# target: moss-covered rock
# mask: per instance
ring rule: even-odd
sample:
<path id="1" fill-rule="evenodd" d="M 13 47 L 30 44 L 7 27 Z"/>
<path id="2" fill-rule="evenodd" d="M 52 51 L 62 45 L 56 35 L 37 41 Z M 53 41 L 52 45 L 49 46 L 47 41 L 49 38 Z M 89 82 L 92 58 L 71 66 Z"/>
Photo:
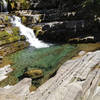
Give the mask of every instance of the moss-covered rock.
<path id="1" fill-rule="evenodd" d="M 40 69 L 31 69 L 26 72 L 25 73 L 27 76 L 33 78 L 31 79 L 35 79 L 43 77 L 43 71 Z"/>
<path id="2" fill-rule="evenodd" d="M 29 46 L 29 43 L 24 41 L 17 41 L 19 42 L 15 42 L 13 43 L 7 44 L 3 46 L 2 47 L 0 50 L 0 55 L 5 56 L 9 54 L 11 54 L 15 52 L 23 49 Z"/>
<path id="3" fill-rule="evenodd" d="M 46 32 L 44 31 L 43 31 L 41 26 L 34 26 L 33 29 L 35 33 L 36 37 L 37 36 L 40 34 L 42 35 Z"/>

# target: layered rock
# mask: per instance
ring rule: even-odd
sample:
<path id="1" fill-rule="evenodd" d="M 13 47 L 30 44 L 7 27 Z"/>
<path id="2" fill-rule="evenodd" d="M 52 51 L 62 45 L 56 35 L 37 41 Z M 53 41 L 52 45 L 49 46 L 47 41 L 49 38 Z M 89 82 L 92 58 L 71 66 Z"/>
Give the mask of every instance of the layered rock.
<path id="1" fill-rule="evenodd" d="M 29 0 L 31 1 L 24 0 L 26 1 L 20 2 L 22 1 L 16 1 L 16 5 L 18 5 L 19 3 L 19 11 L 15 11 L 18 10 L 18 9 L 13 10 L 15 14 L 21 17 L 22 18 L 22 22 L 29 27 L 33 28 L 34 30 L 34 26 L 41 27 L 42 31 L 39 30 L 35 28 L 35 32 L 37 37 L 41 40 L 48 42 L 59 43 L 74 42 L 78 43 L 85 42 L 97 42 L 100 40 L 99 37 L 100 18 L 100 14 L 98 10 L 99 8 L 100 10 L 99 1 L 87 1 L 89 0 L 81 1 L 61 0 L 48 0 L 46 1 L 42 0 L 34 1 Z M 30 1 L 29 8 L 26 7 L 26 9 L 22 8 L 21 9 L 21 5 L 25 5 L 24 4 L 23 2 L 27 3 L 26 4 L 27 5 Z M 92 38 L 89 37 L 94 37 Z M 88 12 L 87 10 L 88 8 Z"/>
<path id="2" fill-rule="evenodd" d="M 31 79 L 27 78 L 24 79 L 20 82 L 14 86 L 12 86 L 8 88 L 0 88 L 0 99 L 3 100 L 25 100 L 25 98 L 29 93 L 30 90 L 29 89 L 31 85 Z"/>
<path id="3" fill-rule="evenodd" d="M 1 15 L 0 18 L 1 19 L 0 26 L 1 26 L 0 29 L 0 47 L 1 45 L 0 50 L 0 55 L 5 56 L 6 55 L 14 52 L 24 48 L 28 46 L 29 44 L 24 40 L 26 40 L 25 36 L 21 35 L 20 34 L 19 28 L 17 27 L 12 26 L 10 22 L 10 16 L 7 14 L 8 15 L 4 14 L 0 14 Z"/>
<path id="4" fill-rule="evenodd" d="M 83 51 L 79 53 L 78 57 L 65 62 L 60 68 L 55 76 L 50 79 L 36 90 L 37 91 L 31 92 L 29 90 L 30 85 L 31 87 L 31 79 L 26 78 L 21 81 L 17 84 L 13 86 L 2 88 L 0 88 L 0 99 L 3 100 L 7 100 L 11 99 L 15 100 L 19 99 L 20 100 L 66 100 L 99 100 L 100 90 L 99 91 L 100 79 L 100 60 L 99 58 L 100 54 L 100 50 L 93 52 L 89 52 L 87 53 Z"/>
<path id="5" fill-rule="evenodd" d="M 9 14 L 0 14 L 0 57 L 4 57 L 1 59 L 0 60 L 0 67 L 4 67 L 5 65 L 10 64 L 10 60 L 9 62 L 7 59 L 6 60 L 4 56 L 6 56 L 20 50 L 25 48 L 29 46 L 29 44 L 30 43 L 26 42 L 26 40 L 25 36 L 21 35 L 20 36 L 20 31 L 18 27 L 16 27 L 12 26 L 11 22 L 10 18 L 11 19 Z"/>
<path id="6" fill-rule="evenodd" d="M 8 76 L 6 75 L 13 71 L 12 67 L 11 69 L 10 66 L 11 65 L 7 65 L 2 68 L 0 68 L 0 81 L 1 81 L 7 78 Z"/>
<path id="7" fill-rule="evenodd" d="M 99 78 L 100 76 L 100 68 L 99 70 L 100 65 L 100 61 L 99 57 L 100 55 L 100 51 L 95 51 L 97 52 L 91 52 L 84 54 L 86 55 L 80 56 L 80 57 L 76 59 L 70 60 L 66 62 L 61 66 L 56 75 L 41 86 L 34 92 L 32 93 L 28 96 L 28 100 L 66 100 L 93 100 L 95 93 L 97 94 L 99 94 L 95 92 L 96 89 L 99 84 L 100 80 Z M 94 100 L 98 100 L 100 99 L 96 99 Z"/>

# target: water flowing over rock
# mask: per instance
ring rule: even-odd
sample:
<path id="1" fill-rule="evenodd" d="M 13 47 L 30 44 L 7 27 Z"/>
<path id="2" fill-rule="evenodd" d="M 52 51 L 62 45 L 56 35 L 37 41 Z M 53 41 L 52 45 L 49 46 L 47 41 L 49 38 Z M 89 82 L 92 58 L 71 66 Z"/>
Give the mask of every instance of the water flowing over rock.
<path id="1" fill-rule="evenodd" d="M 7 11 L 7 5 L 8 7 L 6 0 L 2 0 L 3 2 L 4 7 L 4 11 Z"/>
<path id="2" fill-rule="evenodd" d="M 49 47 L 49 45 L 45 43 L 44 43 L 36 38 L 36 37 L 33 30 L 25 26 L 21 23 L 21 19 L 19 17 L 15 16 L 13 16 L 12 20 L 11 18 L 12 21 L 11 22 L 16 26 L 20 28 L 20 32 L 22 32 L 20 34 L 25 36 L 27 40 L 30 44 L 30 46 L 35 46 L 33 47 L 40 48 Z"/>
<path id="3" fill-rule="evenodd" d="M 8 4 L 6 0 L 1 0 L 0 3 L 0 12 L 7 12 L 8 10 Z"/>

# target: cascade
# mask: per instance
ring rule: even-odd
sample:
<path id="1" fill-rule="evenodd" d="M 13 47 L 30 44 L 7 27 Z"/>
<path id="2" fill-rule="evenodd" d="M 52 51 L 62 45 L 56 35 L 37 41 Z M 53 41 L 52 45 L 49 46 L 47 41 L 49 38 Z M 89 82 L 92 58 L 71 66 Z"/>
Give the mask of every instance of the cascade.
<path id="1" fill-rule="evenodd" d="M 4 9 L 5 12 L 7 12 L 7 5 L 8 7 L 6 0 L 2 0 Z"/>
<path id="2" fill-rule="evenodd" d="M 18 16 L 13 16 L 11 19 L 11 23 L 16 26 L 19 27 L 20 31 L 20 35 L 24 35 L 26 38 L 26 39 L 30 44 L 30 46 L 34 46 L 36 48 L 42 48 L 49 47 L 49 44 L 47 44 L 39 40 L 38 41 L 38 37 L 37 39 L 34 33 L 33 29 L 29 28 L 25 26 L 21 23 L 21 18 L 17 17 Z"/>

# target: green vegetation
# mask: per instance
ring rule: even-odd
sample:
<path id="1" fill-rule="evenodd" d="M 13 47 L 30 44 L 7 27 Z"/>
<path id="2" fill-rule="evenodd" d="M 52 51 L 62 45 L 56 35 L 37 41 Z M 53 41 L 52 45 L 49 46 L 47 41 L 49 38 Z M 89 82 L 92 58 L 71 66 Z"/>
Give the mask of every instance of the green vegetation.
<path id="1" fill-rule="evenodd" d="M 24 37 L 19 35 L 19 28 L 15 27 L 9 27 L 11 28 L 7 27 L 9 28 L 4 30 L 5 31 L 0 31 L 0 45 L 2 45 L 14 42 L 19 40 L 24 39 Z M 10 29 L 10 33 L 9 31 Z"/>

